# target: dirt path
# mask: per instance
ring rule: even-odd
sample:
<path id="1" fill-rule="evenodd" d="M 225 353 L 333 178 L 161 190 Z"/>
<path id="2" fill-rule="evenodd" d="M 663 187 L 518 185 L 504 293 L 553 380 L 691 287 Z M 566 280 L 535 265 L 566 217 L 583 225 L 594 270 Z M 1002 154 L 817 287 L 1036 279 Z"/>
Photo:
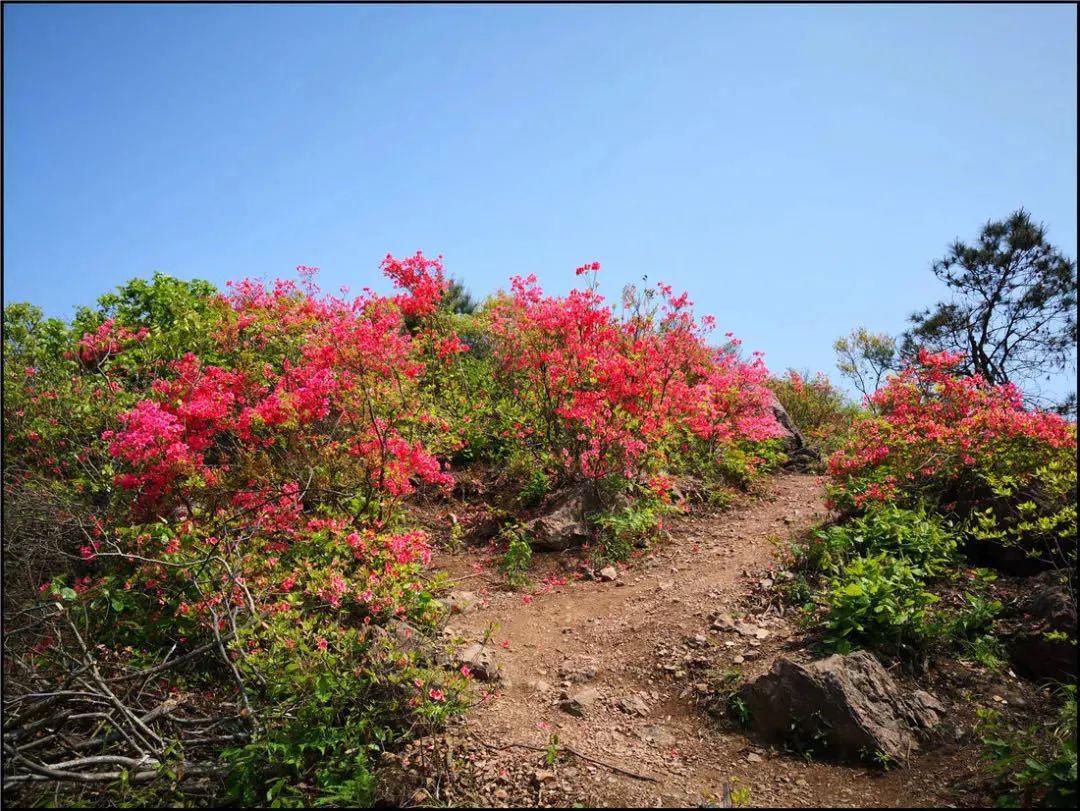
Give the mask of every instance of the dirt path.
<path id="1" fill-rule="evenodd" d="M 705 680 L 730 667 L 749 677 L 767 670 L 775 656 L 799 651 L 797 624 L 775 607 L 750 619 L 760 631 L 751 637 L 711 629 L 711 616 L 735 611 L 768 573 L 779 542 L 784 542 L 825 516 L 822 480 L 811 475 L 780 475 L 763 498 L 750 498 L 718 516 L 680 518 L 669 527 L 673 538 L 611 582 L 572 581 L 524 602 L 521 594 L 504 591 L 496 572 L 475 573 L 476 558 L 468 554 L 447 556 L 437 563 L 477 596 L 478 604 L 451 619 L 452 633 L 476 643 L 487 637 L 504 680 L 495 697 L 480 704 L 446 736 L 456 754 L 454 786 L 438 786 L 442 801 L 491 805 L 718 806 L 725 782 L 736 790 L 736 800 L 747 805 L 882 805 L 941 804 L 925 780 L 935 765 L 889 772 L 814 763 L 755 745 L 732 725 L 712 719 L 695 698 L 706 694 Z M 555 735 L 564 756 L 549 764 L 544 753 Z M 567 698 L 578 698 L 578 715 L 565 703 Z"/>

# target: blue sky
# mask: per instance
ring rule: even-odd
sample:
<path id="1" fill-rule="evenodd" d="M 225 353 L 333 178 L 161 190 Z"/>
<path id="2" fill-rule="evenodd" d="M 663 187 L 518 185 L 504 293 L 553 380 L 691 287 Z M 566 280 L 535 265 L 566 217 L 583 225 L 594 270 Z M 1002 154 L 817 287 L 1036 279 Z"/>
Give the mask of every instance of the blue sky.
<path id="1" fill-rule="evenodd" d="M 980 224 L 1023 205 L 1049 226 L 1052 242 L 1076 257 L 1076 8 L 1071 6 L 809 7 L 714 7 L 7 6 L 4 11 L 4 299 L 33 301 L 60 317 L 128 278 L 160 272 L 221 282 L 234 277 L 290 275 L 297 264 L 319 265 L 324 288 L 376 286 L 378 261 L 387 253 L 443 253 L 448 270 L 481 295 L 502 286 L 510 275 L 536 272 L 548 290 L 568 290 L 577 264 L 597 259 L 607 294 L 644 275 L 674 284 L 780 371 L 787 366 L 835 372 L 831 341 L 859 324 L 895 333 L 910 311 L 933 302 L 942 292 L 928 267 L 954 237 L 974 237 Z"/>

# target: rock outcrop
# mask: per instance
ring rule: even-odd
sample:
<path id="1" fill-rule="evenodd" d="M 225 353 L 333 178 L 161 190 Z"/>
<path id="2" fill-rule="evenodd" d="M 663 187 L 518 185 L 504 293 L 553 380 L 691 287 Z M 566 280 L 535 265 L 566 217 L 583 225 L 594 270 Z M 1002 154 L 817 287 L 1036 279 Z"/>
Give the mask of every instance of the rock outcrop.
<path id="1" fill-rule="evenodd" d="M 544 513 L 526 524 L 525 530 L 532 546 L 540 551 L 560 551 L 588 542 L 590 535 L 588 516 L 602 509 L 594 485 L 590 482 L 584 482 L 567 489 L 553 497 L 545 506 Z"/>
<path id="2" fill-rule="evenodd" d="M 772 393 L 770 405 L 773 415 L 784 431 L 784 450 L 788 457 L 784 467 L 790 469 L 804 471 L 809 469 L 821 461 L 820 453 L 814 448 L 808 445 L 803 435 L 775 394 Z"/>
<path id="3" fill-rule="evenodd" d="M 919 740 L 940 723 L 944 708 L 930 695 L 922 691 L 911 692 L 897 684 L 874 656 L 863 650 L 847 655 L 835 655 L 805 665 L 786 658 L 777 659 L 770 672 L 743 688 L 739 695 L 746 705 L 753 729 L 763 737 L 843 760 L 872 760 L 883 755 L 896 762 L 902 762 L 918 749 Z"/>

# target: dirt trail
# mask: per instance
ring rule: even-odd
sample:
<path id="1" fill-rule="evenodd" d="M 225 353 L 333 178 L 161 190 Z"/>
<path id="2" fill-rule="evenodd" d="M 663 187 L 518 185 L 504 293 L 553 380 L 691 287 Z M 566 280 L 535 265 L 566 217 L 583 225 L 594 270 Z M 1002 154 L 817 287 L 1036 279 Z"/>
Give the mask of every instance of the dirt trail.
<path id="1" fill-rule="evenodd" d="M 737 666 L 748 677 L 766 671 L 775 656 L 801 648 L 794 618 L 781 616 L 776 607 L 752 619 L 764 639 L 710 630 L 710 614 L 736 611 L 774 563 L 778 541 L 786 541 L 825 516 L 823 482 L 818 476 L 778 475 L 764 498 L 747 498 L 727 512 L 713 516 L 680 518 L 669 527 L 673 538 L 611 582 L 574 581 L 524 603 L 521 594 L 503 591 L 496 572 L 471 573 L 469 554 L 448 556 L 436 562 L 482 598 L 478 607 L 451 618 L 451 631 L 469 641 L 482 641 L 486 631 L 505 681 L 496 698 L 478 705 L 448 737 L 458 755 L 455 786 L 444 791 L 443 800 L 491 805 L 691 806 L 719 804 L 724 783 L 750 793 L 735 798 L 748 805 L 889 806 L 943 803 L 928 784 L 927 768 L 888 772 L 816 763 L 758 746 L 729 724 L 716 721 L 696 702 L 709 672 Z M 548 765 L 544 753 L 556 734 L 558 745 L 575 753 Z M 568 712 L 562 701 L 585 690 L 581 716 Z"/>

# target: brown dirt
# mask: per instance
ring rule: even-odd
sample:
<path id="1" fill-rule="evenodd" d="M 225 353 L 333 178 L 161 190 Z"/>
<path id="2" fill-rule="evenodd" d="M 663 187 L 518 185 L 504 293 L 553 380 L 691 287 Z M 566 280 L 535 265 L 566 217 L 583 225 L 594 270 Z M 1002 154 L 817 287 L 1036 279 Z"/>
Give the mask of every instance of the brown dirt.
<path id="1" fill-rule="evenodd" d="M 448 634 L 467 643 L 488 640 L 506 681 L 444 734 L 420 741 L 403 759 L 421 790 L 404 801 L 489 806 L 719 806 L 725 783 L 735 790 L 735 803 L 754 806 L 932 806 L 979 803 L 977 757 L 963 731 L 971 709 L 952 714 L 943 739 L 928 752 L 890 770 L 816 762 L 754 742 L 730 720 L 714 717 L 703 708 L 718 674 L 735 667 L 746 678 L 765 672 L 779 654 L 809 657 L 806 635 L 780 603 L 767 597 L 779 546 L 826 517 L 821 477 L 787 474 L 775 478 L 766 494 L 745 498 L 722 515 L 681 517 L 669 526 L 673 538 L 621 573 L 616 582 L 570 581 L 524 602 L 520 593 L 506 591 L 498 574 L 478 551 L 438 556 L 436 565 L 481 599 L 475 608 L 450 618 Z M 749 612 L 751 621 L 769 633 L 761 640 L 710 629 L 710 615 Z M 595 688 L 596 702 L 580 718 L 561 708 L 562 697 Z M 537 556 L 533 571 L 559 573 L 559 559 Z M 629 713 L 619 706 L 620 699 L 639 700 L 642 714 Z M 544 751 L 555 741 L 561 754 L 550 764 Z M 923 684 L 951 704 L 939 686 Z"/>

